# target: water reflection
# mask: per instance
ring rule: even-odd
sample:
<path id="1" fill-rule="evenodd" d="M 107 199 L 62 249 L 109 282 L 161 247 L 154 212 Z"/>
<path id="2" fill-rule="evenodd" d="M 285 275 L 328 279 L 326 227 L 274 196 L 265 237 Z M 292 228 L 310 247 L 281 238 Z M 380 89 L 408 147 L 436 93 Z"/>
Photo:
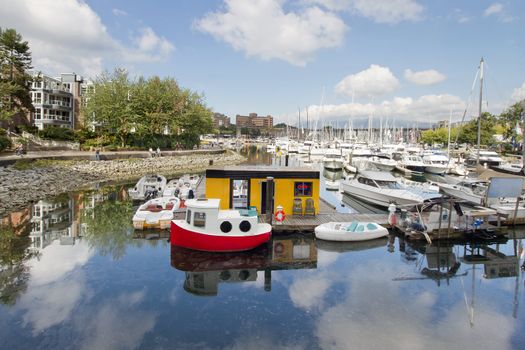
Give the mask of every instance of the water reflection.
<path id="1" fill-rule="evenodd" d="M 218 292 L 220 283 L 230 283 L 253 282 L 257 281 L 259 271 L 264 271 L 264 291 L 272 291 L 271 281 L 272 271 L 276 270 L 305 269 L 316 268 L 317 258 L 317 252 L 313 238 L 300 235 L 291 235 L 284 237 L 274 237 L 269 246 L 265 245 L 249 252 L 221 253 L 204 252 L 187 249 L 171 245 L 171 265 L 175 268 L 185 272 L 184 290 L 189 293 L 201 296 L 216 296 Z"/>

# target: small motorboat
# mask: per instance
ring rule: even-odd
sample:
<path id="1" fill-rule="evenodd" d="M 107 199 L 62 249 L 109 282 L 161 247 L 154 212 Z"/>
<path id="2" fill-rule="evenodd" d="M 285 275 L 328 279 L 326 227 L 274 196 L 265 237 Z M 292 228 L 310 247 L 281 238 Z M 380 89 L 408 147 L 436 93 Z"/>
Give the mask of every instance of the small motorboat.
<path id="1" fill-rule="evenodd" d="M 359 222 L 355 221 L 350 223 L 340 222 L 328 222 L 315 227 L 315 234 L 316 238 L 331 241 L 361 241 L 374 239 L 386 236 L 389 234 L 388 230 L 376 223 L 368 222 Z"/>
<path id="2" fill-rule="evenodd" d="M 328 149 L 325 154 L 323 160 L 322 159 L 324 168 L 333 171 L 338 171 L 342 169 L 343 167 L 343 162 L 342 151 L 339 149 Z"/>
<path id="3" fill-rule="evenodd" d="M 139 207 L 132 219 L 134 228 L 140 230 L 152 228 L 162 229 L 166 229 L 170 228 L 170 224 L 174 217 L 174 213 L 180 209 L 181 200 L 176 197 L 161 197 L 159 198 L 151 199 Z"/>
<path id="4" fill-rule="evenodd" d="M 218 252 L 232 252 L 249 250 L 268 242 L 271 236 L 271 225 L 264 223 L 258 223 L 257 211 L 245 209 L 220 210 L 220 199 L 190 199 L 185 202 L 187 208 L 185 220 L 171 220 L 171 243 L 186 248 L 203 251 Z"/>
<path id="5" fill-rule="evenodd" d="M 178 197 L 183 200 L 187 199 L 191 199 L 195 194 L 195 190 L 201 179 L 200 175 L 190 175 L 186 174 L 178 179 L 173 179 L 168 182 L 163 193 L 163 196 L 174 196 Z M 190 191 L 194 192 L 190 195 Z"/>
<path id="6" fill-rule="evenodd" d="M 141 178 L 133 188 L 128 189 L 128 193 L 132 200 L 145 200 L 155 198 L 163 193 L 166 186 L 167 181 L 165 177 L 161 175 L 146 175 Z"/>
<path id="7" fill-rule="evenodd" d="M 369 163 L 371 164 L 375 167 L 380 170 L 389 172 L 390 171 L 394 170 L 398 162 L 394 160 L 387 157 L 377 155 L 371 158 L 370 157 Z"/>

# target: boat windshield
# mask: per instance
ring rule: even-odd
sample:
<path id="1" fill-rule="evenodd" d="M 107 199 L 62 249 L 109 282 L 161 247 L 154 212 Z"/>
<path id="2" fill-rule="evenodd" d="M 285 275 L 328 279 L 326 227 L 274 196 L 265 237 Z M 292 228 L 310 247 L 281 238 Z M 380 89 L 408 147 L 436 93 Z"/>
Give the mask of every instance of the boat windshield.
<path id="1" fill-rule="evenodd" d="M 402 185 L 396 181 L 387 181 L 375 180 L 375 181 L 378 185 L 380 188 L 389 189 L 403 189 Z"/>

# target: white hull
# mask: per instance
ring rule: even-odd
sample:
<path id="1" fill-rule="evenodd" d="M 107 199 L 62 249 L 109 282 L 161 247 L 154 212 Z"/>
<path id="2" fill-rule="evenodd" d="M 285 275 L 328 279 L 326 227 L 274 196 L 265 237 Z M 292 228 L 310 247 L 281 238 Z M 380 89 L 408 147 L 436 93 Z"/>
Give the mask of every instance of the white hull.
<path id="1" fill-rule="evenodd" d="M 425 172 L 433 174 L 437 174 L 440 175 L 444 174 L 447 170 L 447 166 L 439 165 L 425 165 Z"/>
<path id="2" fill-rule="evenodd" d="M 325 180 L 325 188 L 328 190 L 339 190 L 340 186 L 340 182 L 338 181 Z"/>
<path id="3" fill-rule="evenodd" d="M 475 194 L 466 192 L 460 188 L 461 186 L 446 184 L 439 184 L 440 191 L 448 195 L 468 202 L 477 205 L 482 205 L 483 197 Z"/>
<path id="4" fill-rule="evenodd" d="M 315 236 L 319 239 L 331 241 L 359 241 L 370 240 L 386 236 L 388 235 L 388 230 L 385 228 L 374 223 L 362 223 L 360 222 L 356 225 L 353 223 L 344 223 L 330 222 L 317 226 L 315 229 Z M 357 231 L 360 224 L 363 231 Z M 352 225 L 356 226 L 353 231 L 352 230 Z"/>
<path id="5" fill-rule="evenodd" d="M 395 170 L 393 169 L 397 166 L 396 165 L 395 163 L 391 164 L 381 162 L 370 160 L 369 162 L 373 164 L 376 167 L 381 170 L 389 172 L 390 171 Z"/>
<path id="6" fill-rule="evenodd" d="M 357 184 L 353 181 L 343 182 L 343 192 L 351 196 L 356 197 L 363 201 L 376 205 L 384 207 L 388 207 L 392 203 L 403 206 L 406 206 L 422 204 L 427 198 L 423 198 L 423 197 L 403 189 L 382 189 L 364 185 Z M 436 198 L 440 196 L 436 194 Z"/>
<path id="7" fill-rule="evenodd" d="M 343 161 L 341 160 L 336 160 L 332 159 L 330 160 L 323 160 L 323 164 L 324 168 L 328 169 L 337 170 L 341 170 L 343 167 Z"/>

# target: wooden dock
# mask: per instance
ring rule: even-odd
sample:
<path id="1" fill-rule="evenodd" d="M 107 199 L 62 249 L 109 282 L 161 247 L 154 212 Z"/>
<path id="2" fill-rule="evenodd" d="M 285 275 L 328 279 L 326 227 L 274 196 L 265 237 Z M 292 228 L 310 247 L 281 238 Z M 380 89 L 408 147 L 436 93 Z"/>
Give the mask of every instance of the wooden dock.
<path id="1" fill-rule="evenodd" d="M 272 218 L 273 233 L 291 233 L 296 232 L 313 233 L 315 227 L 321 224 L 329 222 L 348 222 L 357 221 L 374 222 L 382 226 L 389 228 L 388 219 L 388 214 L 369 214 L 347 213 L 341 213 L 337 212 L 336 208 L 321 197 L 320 204 L 320 212 L 314 216 L 309 216 L 287 215 L 282 224 L 279 224 Z M 197 185 L 195 194 L 196 198 L 205 198 L 205 186 L 206 180 L 203 176 L 201 180 Z M 259 215 L 260 222 L 268 222 L 267 215 Z"/>
<path id="2" fill-rule="evenodd" d="M 348 213 L 340 213 L 336 211 L 336 208 L 321 198 L 320 203 L 320 213 L 313 216 L 287 215 L 284 221 L 280 224 L 273 219 L 272 222 L 273 233 L 287 233 L 296 232 L 313 233 L 315 227 L 321 224 L 329 222 L 348 222 L 357 221 L 374 222 L 385 227 L 391 227 L 388 223 L 388 214 L 370 214 Z M 261 222 L 267 222 L 267 215 L 260 215 Z"/>

